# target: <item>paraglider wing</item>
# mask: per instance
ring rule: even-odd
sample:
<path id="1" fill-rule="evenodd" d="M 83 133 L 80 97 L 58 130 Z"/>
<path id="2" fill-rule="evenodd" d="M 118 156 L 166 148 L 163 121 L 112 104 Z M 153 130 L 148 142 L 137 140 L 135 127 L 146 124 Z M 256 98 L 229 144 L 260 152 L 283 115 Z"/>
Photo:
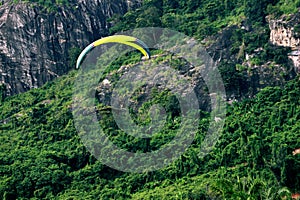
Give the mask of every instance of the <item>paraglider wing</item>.
<path id="1" fill-rule="evenodd" d="M 77 60 L 76 67 L 76 69 L 78 69 L 82 61 L 89 51 L 91 51 L 94 47 L 93 43 L 89 45 L 82 51 Z"/>
<path id="2" fill-rule="evenodd" d="M 127 45 L 132 47 L 138 50 L 145 56 L 149 59 L 151 58 L 149 49 L 145 43 L 138 39 L 137 38 L 125 35 L 115 35 L 113 36 L 109 36 L 95 41 L 89 45 L 82 51 L 77 60 L 76 67 L 77 70 L 87 53 L 93 49 L 93 48 L 102 44 L 109 43 L 119 43 Z"/>

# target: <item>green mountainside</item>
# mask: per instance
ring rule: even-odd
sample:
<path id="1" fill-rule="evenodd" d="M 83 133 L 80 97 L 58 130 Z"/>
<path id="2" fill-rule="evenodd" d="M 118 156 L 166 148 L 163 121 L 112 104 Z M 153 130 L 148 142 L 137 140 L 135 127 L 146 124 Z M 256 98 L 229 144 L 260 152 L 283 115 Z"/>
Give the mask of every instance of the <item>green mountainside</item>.
<path id="1" fill-rule="evenodd" d="M 254 0 L 250 1 L 240 0 L 229 1 L 225 0 L 220 1 L 216 0 L 193 1 L 167 0 L 163 1 L 155 0 L 143 1 L 143 5 L 139 8 L 135 10 L 131 10 L 123 16 L 117 15 L 110 20 L 113 26 L 110 30 L 111 34 L 126 30 L 141 27 L 161 27 L 175 30 L 197 39 L 207 48 L 209 53 L 215 60 L 219 60 L 218 67 L 222 75 L 228 96 L 232 94 L 238 99 L 243 99 L 243 97 L 253 97 L 257 91 L 266 86 L 278 86 L 295 77 L 294 69 L 288 58 L 288 53 L 292 51 L 290 47 L 276 46 L 270 43 L 270 29 L 267 19 L 275 19 L 279 16 L 284 15 L 289 16 L 296 13 L 300 5 L 299 1 L 286 1 L 282 0 L 272 1 L 265 0 L 261 1 Z M 260 79 L 254 73 L 259 73 Z"/>
<path id="2" fill-rule="evenodd" d="M 92 156 L 83 144 L 75 128 L 72 112 L 72 98 L 74 82 L 78 75 L 78 71 L 70 71 L 68 74 L 46 84 L 40 88 L 31 90 L 25 93 L 9 97 L 0 96 L 0 198 L 5 199 L 242 199 L 289 199 L 292 193 L 300 193 L 300 154 L 293 155 L 293 151 L 300 147 L 300 77 L 286 78 L 285 84 L 262 89 L 253 98 L 227 105 L 226 121 L 221 136 L 212 151 L 202 158 L 198 156 L 202 139 L 206 132 L 210 118 L 210 112 L 202 111 L 199 123 L 199 129 L 191 146 L 180 158 L 165 168 L 152 172 L 138 174 L 121 172 L 106 166 Z M 266 18 L 267 14 L 276 17 L 297 12 L 299 1 L 283 1 L 227 0 L 219 1 L 145 0 L 141 8 L 129 11 L 125 16 L 116 16 L 111 19 L 112 26 L 111 33 L 136 27 L 155 26 L 172 28 L 199 39 L 203 39 L 218 33 L 227 26 L 246 24 L 252 31 L 237 31 L 232 40 L 232 54 L 238 54 L 241 45 L 245 45 L 244 51 L 250 53 L 259 47 L 265 47 L 263 52 L 252 61 L 260 64 L 272 61 L 286 68 L 290 67 L 285 56 L 290 49 L 275 47 L 269 44 Z M 137 141 L 128 139 L 123 133 L 118 131 L 106 106 L 98 102 L 96 108 L 102 118 L 100 122 L 111 139 L 124 148 L 148 151 L 149 147 L 144 140 Z M 238 80 L 244 75 L 235 66 L 243 61 L 242 57 L 234 63 L 227 61 L 219 66 L 227 89 L 240 87 Z M 180 122 L 176 115 L 168 119 L 168 128 L 157 135 L 150 148 L 155 148 L 169 141 Z M 177 103 L 169 93 L 163 91 L 154 95 L 154 102 L 161 102 L 174 115 Z M 111 65 L 107 74 L 116 72 L 118 67 L 138 62 L 140 56 L 133 53 L 121 58 Z M 145 113 L 152 102 L 141 106 L 141 116 L 135 116 L 138 123 L 148 119 Z M 152 50 L 153 54 L 157 56 L 156 62 L 163 57 L 161 52 Z M 183 63 L 173 61 L 175 67 Z M 0 92 L 6 89 L 1 87 Z"/>
<path id="3" fill-rule="evenodd" d="M 299 155 L 293 156 L 292 151 L 300 145 L 299 133 L 300 125 L 300 77 L 291 81 L 282 88 L 276 87 L 265 88 L 255 98 L 228 105 L 228 112 L 223 133 L 216 147 L 206 156 L 202 159 L 198 158 L 201 140 L 201 134 L 205 132 L 209 115 L 204 115 L 200 122 L 201 126 L 193 144 L 184 155 L 166 168 L 153 172 L 139 174 L 119 172 L 103 165 L 92 156 L 82 144 L 76 132 L 71 111 L 72 95 L 72 87 L 77 73 L 73 70 L 70 74 L 47 84 L 41 88 L 8 98 L 0 105 L 1 113 L 0 119 L 1 141 L 1 169 L 0 194 L 5 199 L 25 198 L 50 199 L 54 198 L 63 199 L 121 199 L 125 198 L 146 199 L 161 198 L 186 199 L 241 198 L 264 199 L 268 198 L 277 199 L 276 195 L 286 195 L 290 192 L 299 191 L 300 179 L 299 170 L 300 164 Z"/>

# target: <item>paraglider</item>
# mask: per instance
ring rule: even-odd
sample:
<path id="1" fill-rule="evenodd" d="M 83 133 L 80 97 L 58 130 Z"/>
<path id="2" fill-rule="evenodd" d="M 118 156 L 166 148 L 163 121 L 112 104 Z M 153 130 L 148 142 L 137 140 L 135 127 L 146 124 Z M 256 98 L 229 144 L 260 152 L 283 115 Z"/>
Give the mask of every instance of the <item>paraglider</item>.
<path id="1" fill-rule="evenodd" d="M 97 46 L 107 43 L 119 43 L 127 45 L 132 47 L 138 50 L 145 56 L 149 59 L 150 59 L 150 53 L 149 49 L 145 43 L 138 39 L 134 37 L 125 35 L 115 35 L 111 36 L 105 37 L 95 41 L 89 45 L 82 51 L 77 60 L 76 67 L 76 69 L 78 69 L 82 61 L 87 53 Z"/>

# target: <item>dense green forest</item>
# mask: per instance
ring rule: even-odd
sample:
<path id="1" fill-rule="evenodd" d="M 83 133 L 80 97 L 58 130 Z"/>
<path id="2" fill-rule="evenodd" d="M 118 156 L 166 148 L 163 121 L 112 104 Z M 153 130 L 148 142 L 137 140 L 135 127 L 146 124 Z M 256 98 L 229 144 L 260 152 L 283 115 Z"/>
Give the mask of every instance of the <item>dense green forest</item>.
<path id="1" fill-rule="evenodd" d="M 1 104 L 1 171 L 0 194 L 4 199 L 27 198 L 43 198 L 50 199 L 54 198 L 73 199 L 99 199 L 124 198 L 149 199 L 153 198 L 196 199 L 230 198 L 235 199 L 279 199 L 278 195 L 287 196 L 291 193 L 299 191 L 300 180 L 299 171 L 300 164 L 299 155 L 292 155 L 292 151 L 300 145 L 299 133 L 300 103 L 300 77 L 291 81 L 282 88 L 276 87 L 265 88 L 253 99 L 249 99 L 229 106 L 226 121 L 223 133 L 216 147 L 206 156 L 200 160 L 198 156 L 202 135 L 205 131 L 209 120 L 209 113 L 203 113 L 200 129 L 192 145 L 185 154 L 175 162 L 167 167 L 157 171 L 139 174 L 119 172 L 103 165 L 92 156 L 83 145 L 74 127 L 71 110 L 72 97 L 72 88 L 76 75 L 76 71 L 72 71 L 69 75 L 63 77 L 40 88 L 22 94 L 7 98 Z M 133 140 L 133 144 L 125 144 L 130 147 L 136 145 Z M 166 142 L 161 139 L 156 140 L 161 143 Z"/>
<path id="2" fill-rule="evenodd" d="M 92 156 L 83 144 L 74 126 L 72 111 L 72 98 L 73 88 L 78 72 L 73 70 L 66 75 L 46 84 L 41 88 L 31 90 L 25 93 L 9 97 L 3 95 L 4 87 L 0 89 L 0 198 L 5 199 L 242 199 L 290 199 L 292 194 L 300 192 L 300 154 L 293 155 L 292 151 L 300 147 L 300 77 L 286 78 L 286 84 L 264 88 L 251 99 L 244 99 L 227 105 L 226 121 L 222 134 L 213 150 L 203 158 L 198 156 L 203 136 L 206 132 L 210 118 L 210 111 L 201 111 L 201 118 L 199 122 L 199 129 L 191 146 L 180 158 L 165 168 L 156 171 L 144 173 L 127 173 L 115 170 L 103 164 Z M 256 56 L 253 62 L 261 64 L 271 61 L 286 68 L 290 68 L 286 56 L 290 49 L 271 46 L 268 41 L 268 27 L 265 17 L 268 15 L 275 18 L 285 14 L 295 13 L 300 5 L 300 1 L 281 0 L 273 1 L 242 0 L 222 1 L 144 0 L 141 8 L 130 11 L 123 16 L 116 16 L 110 19 L 112 33 L 137 27 L 155 26 L 171 28 L 201 40 L 216 35 L 229 26 L 245 24 L 250 27 L 251 31 L 238 29 L 233 33 L 231 50 L 233 54 L 237 54 L 241 46 L 245 46 L 244 51 L 250 53 L 259 47 L 264 47 L 263 53 Z M 154 138 L 150 146 L 143 140 L 129 140 L 123 133 L 118 131 L 106 106 L 98 102 L 97 109 L 103 120 L 99 121 L 113 141 L 123 148 L 130 150 L 150 151 L 166 143 L 174 136 L 173 132 L 178 124 L 177 102 L 168 91 L 154 91 L 152 95 L 154 98 L 140 106 L 140 111 L 135 116 L 137 122 L 142 123 L 148 120 L 146 111 L 153 102 L 160 102 L 170 113 L 168 127 Z M 234 63 L 226 61 L 219 66 L 227 90 L 241 87 L 239 80 L 244 78 L 242 72 L 236 69 L 236 65 L 241 66 L 244 58 L 240 58 Z M 119 75 L 114 73 L 120 66 L 138 62 L 139 55 L 132 53 L 113 62 L 106 72 L 117 80 Z M 65 1 L 34 1 L 46 7 L 65 3 Z M 165 59 L 160 51 L 151 50 L 158 57 L 154 62 Z M 176 68 L 183 63 L 175 59 L 170 63 Z M 52 13 L 56 10 L 49 9 Z"/>

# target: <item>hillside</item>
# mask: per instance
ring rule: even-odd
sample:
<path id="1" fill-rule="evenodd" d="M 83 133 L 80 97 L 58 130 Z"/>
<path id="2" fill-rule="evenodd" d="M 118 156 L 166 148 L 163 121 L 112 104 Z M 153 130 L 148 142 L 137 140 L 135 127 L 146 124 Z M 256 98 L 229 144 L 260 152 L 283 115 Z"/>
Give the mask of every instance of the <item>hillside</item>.
<path id="1" fill-rule="evenodd" d="M 266 195 L 271 196 L 282 190 L 281 195 L 287 195 L 286 187 L 291 192 L 299 192 L 299 170 L 300 164 L 299 155 L 293 156 L 292 151 L 300 146 L 299 134 L 300 102 L 299 90 L 300 86 L 300 77 L 288 82 L 283 89 L 276 87 L 263 89 L 254 99 L 245 100 L 228 107 L 226 122 L 223 133 L 217 145 L 210 154 L 201 159 L 197 156 L 201 142 L 202 135 L 205 131 L 209 117 L 206 113 L 200 122 L 201 126 L 193 144 L 183 156 L 166 168 L 152 172 L 139 174 L 119 172 L 103 165 L 87 152 L 74 128 L 71 107 L 72 87 L 77 73 L 73 71 L 68 76 L 64 76 L 53 82 L 48 83 L 40 89 L 35 89 L 28 92 L 5 99 L 1 104 L 1 137 L 1 173 L 0 194 L 4 199 L 27 198 L 42 198 L 51 199 L 55 197 L 59 199 L 93 199 L 97 198 L 106 199 L 115 198 L 119 199 L 128 198 L 144 199 L 159 198 L 206 199 L 218 197 L 222 199 L 226 197 L 232 198 L 250 196 L 255 199 L 265 199 Z M 158 142 L 162 143 L 165 141 L 159 138 Z M 127 147 L 135 144 L 126 143 Z M 229 182 L 233 187 L 228 187 Z"/>
<path id="2" fill-rule="evenodd" d="M 209 53 L 217 62 L 224 81 L 228 100 L 237 99 L 226 104 L 226 117 L 221 136 L 212 150 L 205 157 L 201 156 L 202 142 L 208 128 L 212 112 L 204 107 L 199 109 L 200 116 L 198 129 L 192 144 L 178 159 L 166 167 L 152 172 L 136 173 L 128 173 L 116 170 L 105 165 L 93 157 L 84 145 L 75 127 L 73 102 L 74 84 L 77 79 L 79 71 L 70 69 L 68 73 L 40 87 L 17 95 L 5 96 L 5 86 L 0 86 L 0 198 L 5 199 L 190 199 L 289 199 L 294 193 L 300 193 L 300 154 L 293 154 L 294 149 L 300 149 L 300 78 L 288 57 L 292 47 L 275 45 L 270 42 L 270 28 L 266 17 L 275 20 L 284 16 L 294 16 L 298 11 L 299 1 L 254 1 L 218 1 L 144 0 L 140 8 L 131 10 L 124 15 L 115 15 L 109 21 L 112 26 L 110 34 L 137 27 L 154 26 L 171 28 L 196 38 L 203 43 Z M 149 110 L 153 104 L 158 103 L 164 107 L 167 113 L 166 126 L 151 139 L 137 139 L 121 131 L 117 126 L 106 98 L 110 93 L 109 89 L 100 82 L 95 97 L 97 119 L 104 129 L 105 134 L 118 146 L 133 152 L 146 152 L 155 150 L 172 140 L 182 121 L 178 107 L 178 100 L 167 90 L 148 89 L 145 85 L 132 96 L 131 116 L 139 124 L 149 124 Z M 140 55 L 134 51 L 120 57 L 109 65 L 105 74 L 99 80 L 109 78 L 110 84 L 115 85 L 122 72 L 140 62 Z M 157 64 L 168 63 L 175 69 L 183 68 L 184 75 L 191 71 L 186 61 L 161 51 L 151 49 L 153 57 L 149 62 Z M 38 1 L 40 6 L 45 6 L 50 13 L 67 1 L 57 1 L 55 5 L 47 1 Z M 74 58 L 69 62 L 74 63 Z"/>
<path id="3" fill-rule="evenodd" d="M 244 1 L 240 0 L 228 1 L 182 1 L 178 0 L 172 1 L 162 1 L 154 0 L 145 2 L 140 8 L 128 12 L 123 16 L 117 15 L 111 19 L 113 26 L 110 30 L 111 33 L 141 27 L 164 27 L 179 31 L 187 35 L 198 39 L 206 47 L 208 52 L 218 64 L 219 69 L 224 78 L 228 99 L 242 99 L 246 97 L 252 97 L 261 89 L 267 86 L 278 86 L 282 85 L 287 81 L 294 78 L 298 70 L 288 57 L 292 47 L 295 48 L 292 44 L 282 45 L 278 44 L 273 41 L 270 32 L 278 31 L 277 37 L 283 40 L 290 40 L 285 36 L 291 34 L 294 40 L 299 40 L 297 35 L 298 29 L 294 28 L 300 22 L 298 17 L 289 25 L 289 21 L 298 11 L 299 5 L 299 1 L 281 1 L 283 0 L 271 1 L 266 0 L 260 1 Z"/>

